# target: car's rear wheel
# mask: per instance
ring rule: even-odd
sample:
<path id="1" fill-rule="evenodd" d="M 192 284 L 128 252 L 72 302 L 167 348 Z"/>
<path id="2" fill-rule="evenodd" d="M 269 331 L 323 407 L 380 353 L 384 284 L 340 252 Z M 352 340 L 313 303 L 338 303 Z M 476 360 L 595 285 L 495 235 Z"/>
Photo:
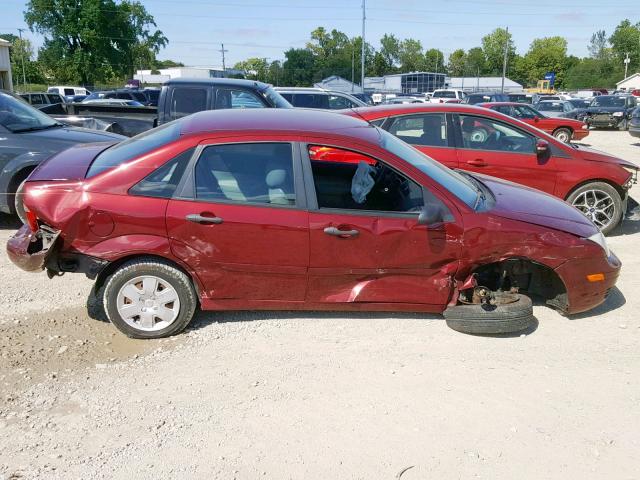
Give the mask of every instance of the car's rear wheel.
<path id="1" fill-rule="evenodd" d="M 458 305 L 446 308 L 443 314 L 449 327 L 460 332 L 472 334 L 498 334 L 518 332 L 531 327 L 535 321 L 531 299 L 525 295 L 502 292 L 504 293 L 495 293 L 494 304 L 476 303 Z"/>
<path id="2" fill-rule="evenodd" d="M 599 228 L 605 235 L 611 232 L 618 225 L 622 218 L 623 213 L 622 208 L 623 203 L 620 195 L 614 187 L 604 182 L 593 182 L 584 185 L 572 192 L 567 199 L 567 202 L 577 208 Z"/>
<path id="3" fill-rule="evenodd" d="M 572 138 L 572 134 L 571 130 L 567 128 L 562 127 L 557 129 L 553 132 L 553 136 L 560 141 L 565 142 L 563 143 L 568 143 L 570 142 Z"/>
<path id="4" fill-rule="evenodd" d="M 107 279 L 103 296 L 104 307 L 109 319 L 118 329 L 129 337 L 146 339 L 165 337 L 179 333 L 188 325 L 194 314 L 197 303 L 196 295 L 190 278 L 183 272 L 169 263 L 155 258 L 141 258 L 124 263 Z"/>

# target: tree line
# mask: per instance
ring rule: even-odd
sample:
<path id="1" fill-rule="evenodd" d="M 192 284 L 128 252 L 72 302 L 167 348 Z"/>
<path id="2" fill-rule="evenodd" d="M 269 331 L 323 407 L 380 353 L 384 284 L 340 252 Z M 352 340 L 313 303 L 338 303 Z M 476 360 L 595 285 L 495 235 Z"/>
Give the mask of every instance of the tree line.
<path id="1" fill-rule="evenodd" d="M 183 64 L 170 60 L 159 61 L 155 56 L 170 42 L 157 27 L 154 17 L 136 0 L 29 0 L 24 13 L 25 20 L 30 29 L 43 35 L 44 43 L 36 52 L 28 39 L 11 34 L 0 35 L 11 43 L 10 51 L 14 84 L 29 83 L 66 83 L 86 85 L 109 85 L 120 84 L 138 69 L 154 70 Z M 440 72 L 453 76 L 501 76 L 505 49 L 507 53 L 507 76 L 525 86 L 532 86 L 548 72 L 556 72 L 556 87 L 566 89 L 612 86 L 624 76 L 624 58 L 629 55 L 629 73 L 640 71 L 640 24 L 623 19 L 609 36 L 603 29 L 593 33 L 588 47 L 589 55 L 582 58 L 567 54 L 567 40 L 559 35 L 534 39 L 524 54 L 517 54 L 511 33 L 502 28 L 497 28 L 483 37 L 476 48 L 454 50 L 447 56 L 438 48 L 425 48 L 419 40 L 386 33 L 379 41 L 379 49 L 365 42 L 365 76 L 375 76 L 416 71 Z M 248 78 L 262 80 L 276 85 L 309 86 L 331 75 L 337 75 L 358 82 L 361 74 L 361 37 L 351 37 L 337 30 L 319 27 L 311 32 L 309 40 L 304 48 L 291 48 L 284 52 L 284 60 L 269 61 L 265 58 L 248 58 L 233 67 L 245 71 Z"/>

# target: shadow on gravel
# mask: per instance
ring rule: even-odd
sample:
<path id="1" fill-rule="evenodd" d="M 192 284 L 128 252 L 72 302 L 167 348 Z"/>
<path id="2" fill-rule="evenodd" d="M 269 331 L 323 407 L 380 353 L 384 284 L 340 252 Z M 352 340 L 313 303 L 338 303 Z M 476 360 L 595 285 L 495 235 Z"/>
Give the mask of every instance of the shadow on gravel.
<path id="1" fill-rule="evenodd" d="M 9 215 L 0 212 L 0 230 L 15 230 L 19 229 L 22 225 L 22 223 L 17 216 Z"/>
<path id="2" fill-rule="evenodd" d="M 573 315 L 566 317 L 570 320 L 579 320 L 595 316 L 604 314 L 617 309 L 626 304 L 626 299 L 624 295 L 617 287 L 613 287 L 608 296 L 605 302 L 594 309 L 583 313 Z"/>
<path id="3" fill-rule="evenodd" d="M 640 206 L 634 198 L 629 197 L 628 203 L 629 203 L 626 215 L 620 225 L 609 236 L 613 237 L 627 235 L 631 235 L 640 232 Z"/>

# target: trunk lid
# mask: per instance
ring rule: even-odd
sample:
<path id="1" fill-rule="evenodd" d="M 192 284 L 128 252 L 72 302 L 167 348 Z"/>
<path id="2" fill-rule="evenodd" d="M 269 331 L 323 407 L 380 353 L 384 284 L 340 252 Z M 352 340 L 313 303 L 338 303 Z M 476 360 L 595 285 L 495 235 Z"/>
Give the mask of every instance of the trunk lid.
<path id="1" fill-rule="evenodd" d="M 29 176 L 28 181 L 61 181 L 80 180 L 85 178 L 88 168 L 96 157 L 102 152 L 116 143 L 117 141 L 107 142 L 85 144 L 80 144 L 58 153 L 39 165 Z"/>

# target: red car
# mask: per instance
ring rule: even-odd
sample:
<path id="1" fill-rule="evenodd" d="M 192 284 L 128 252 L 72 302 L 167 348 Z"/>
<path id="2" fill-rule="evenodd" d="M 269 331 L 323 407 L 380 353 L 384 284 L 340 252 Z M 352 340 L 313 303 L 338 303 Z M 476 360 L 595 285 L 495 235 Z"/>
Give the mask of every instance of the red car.
<path id="1" fill-rule="evenodd" d="M 553 136 L 563 142 L 568 143 L 572 140 L 581 140 L 589 135 L 588 125 L 584 122 L 569 118 L 546 116 L 531 106 L 512 102 L 488 102 L 479 104 L 477 106 L 491 109 L 517 119 L 543 131 Z"/>
<path id="2" fill-rule="evenodd" d="M 524 328 L 532 318 L 531 301 L 520 292 L 539 295 L 551 305 L 571 314 L 588 310 L 602 303 L 618 277 L 620 263 L 595 225 L 572 207 L 550 195 L 487 176 L 456 172 L 441 165 L 388 133 L 356 118 L 320 111 L 266 109 L 200 112 L 157 128 L 118 144 L 80 145 L 55 156 L 39 166 L 25 183 L 24 200 L 28 221 L 6 245 L 10 260 L 28 272 L 46 269 L 51 278 L 67 272 L 81 272 L 94 279 L 111 322 L 127 335 L 140 338 L 155 338 L 177 333 L 189 323 L 197 306 L 207 310 L 263 309 L 444 312 L 452 327 L 471 332 L 500 332 Z"/>
<path id="3" fill-rule="evenodd" d="M 513 118 L 489 109 L 465 105 L 417 105 L 380 106 L 341 111 L 345 114 L 359 117 L 378 125 L 447 166 L 498 177 L 541 190 L 565 200 L 579 209 L 587 216 L 606 234 L 613 230 L 620 222 L 626 209 L 628 190 L 637 179 L 638 167 L 634 164 L 601 152 L 579 146 L 566 144 L 543 132 Z"/>

